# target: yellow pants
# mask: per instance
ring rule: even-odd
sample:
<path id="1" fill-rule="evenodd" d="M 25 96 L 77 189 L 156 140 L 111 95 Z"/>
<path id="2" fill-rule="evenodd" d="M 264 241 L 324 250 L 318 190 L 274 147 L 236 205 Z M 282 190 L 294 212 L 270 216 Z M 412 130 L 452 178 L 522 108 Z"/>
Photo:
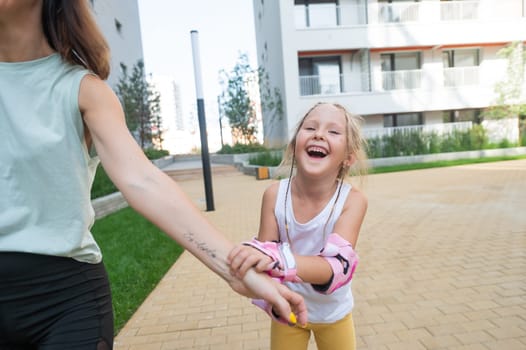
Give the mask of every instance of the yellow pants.
<path id="1" fill-rule="evenodd" d="M 323 323 L 308 323 L 306 327 L 302 328 L 298 326 L 292 327 L 273 321 L 271 327 L 271 350 L 307 350 L 310 336 L 312 331 L 316 342 L 318 350 L 356 350 L 356 341 L 352 314 L 349 314 L 342 319 L 334 323 L 327 324 Z"/>

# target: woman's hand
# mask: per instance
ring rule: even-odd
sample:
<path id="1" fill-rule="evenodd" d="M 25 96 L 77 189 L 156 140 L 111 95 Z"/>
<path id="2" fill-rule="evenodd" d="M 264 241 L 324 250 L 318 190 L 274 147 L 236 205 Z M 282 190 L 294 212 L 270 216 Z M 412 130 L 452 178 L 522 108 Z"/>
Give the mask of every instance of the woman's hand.
<path id="1" fill-rule="evenodd" d="M 291 311 L 295 316 L 299 325 L 305 325 L 307 322 L 307 309 L 303 297 L 281 284 L 264 273 L 259 273 L 252 269 L 249 269 L 242 280 L 234 279 L 230 284 L 231 288 L 239 294 L 255 299 L 263 299 L 273 305 L 273 309 L 285 319 L 293 323 L 290 317 Z"/>

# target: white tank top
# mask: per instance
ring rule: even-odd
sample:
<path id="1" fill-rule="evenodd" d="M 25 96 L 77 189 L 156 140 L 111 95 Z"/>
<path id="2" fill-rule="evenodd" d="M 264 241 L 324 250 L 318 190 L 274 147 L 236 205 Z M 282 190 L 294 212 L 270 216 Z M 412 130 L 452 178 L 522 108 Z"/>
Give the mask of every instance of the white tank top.
<path id="1" fill-rule="evenodd" d="M 332 233 L 335 224 L 340 215 L 351 188 L 350 184 L 343 182 L 339 197 L 337 189 L 328 203 L 316 216 L 306 223 L 300 223 L 295 220 L 290 191 L 286 193 L 289 179 L 282 179 L 280 183 L 275 206 L 275 212 L 281 241 L 288 241 L 285 229 L 285 219 L 284 210 L 287 210 L 287 218 L 292 249 L 294 254 L 301 255 L 318 255 L 325 245 L 328 235 Z M 309 322 L 318 323 L 332 323 L 341 319 L 351 312 L 354 304 L 350 283 L 340 288 L 331 294 L 327 295 L 315 291 L 309 283 L 297 283 L 287 282 L 286 285 L 303 296 L 307 306 L 309 318 Z M 285 196 L 287 196 L 287 205 L 285 209 Z M 334 203 L 333 215 L 330 214 Z"/>

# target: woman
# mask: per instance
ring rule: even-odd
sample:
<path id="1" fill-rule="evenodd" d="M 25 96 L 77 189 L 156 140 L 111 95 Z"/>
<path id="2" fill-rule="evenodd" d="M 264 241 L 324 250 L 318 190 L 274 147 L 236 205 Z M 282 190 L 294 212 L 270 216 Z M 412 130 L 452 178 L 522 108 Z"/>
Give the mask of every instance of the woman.
<path id="1" fill-rule="evenodd" d="M 289 315 L 292 309 L 299 317 L 299 321 L 306 320 L 306 309 L 301 297 L 253 270 L 242 280 L 230 275 L 225 259 L 234 246 L 204 218 L 175 182 L 154 166 L 144 155 L 127 129 L 119 99 L 104 81 L 109 73 L 109 54 L 107 45 L 94 20 L 86 0 L 0 0 L 0 315 L 0 349 L 111 349 L 113 345 L 113 319 L 109 285 L 100 250 L 90 232 L 94 219 L 90 198 L 90 189 L 99 159 L 110 177 L 133 208 L 153 222 L 227 282 L 237 292 L 247 296 L 265 298 L 282 314 Z"/>

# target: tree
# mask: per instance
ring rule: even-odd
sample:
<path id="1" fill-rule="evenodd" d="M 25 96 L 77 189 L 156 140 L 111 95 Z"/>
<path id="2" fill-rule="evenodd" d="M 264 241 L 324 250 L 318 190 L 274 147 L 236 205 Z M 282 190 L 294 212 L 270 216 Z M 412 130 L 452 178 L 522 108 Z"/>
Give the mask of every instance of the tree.
<path id="1" fill-rule="evenodd" d="M 220 73 L 220 81 L 224 88 L 221 97 L 221 110 L 227 117 L 232 130 L 232 134 L 234 142 L 248 144 L 256 142 L 257 125 L 255 108 L 250 98 L 248 87 L 249 79 L 253 78 L 255 74 L 249 63 L 247 54 L 240 54 L 237 62 L 232 71 L 228 73 L 224 69 Z"/>
<path id="2" fill-rule="evenodd" d="M 497 83 L 495 87 L 497 98 L 494 104 L 484 113 L 484 117 L 492 119 L 498 119 L 513 116 L 522 116 L 526 115 L 526 98 L 524 88 L 524 80 L 526 65 L 526 51 L 522 42 L 515 42 L 498 51 L 497 55 L 507 60 L 507 69 L 505 79 Z"/>
<path id="3" fill-rule="evenodd" d="M 151 95 L 149 100 L 151 113 L 152 115 L 151 121 L 152 125 L 152 143 L 156 145 L 158 149 L 162 149 L 162 144 L 164 140 L 163 135 L 163 127 L 161 114 L 160 105 L 161 94 L 156 90 L 152 88 Z"/>
<path id="4" fill-rule="evenodd" d="M 257 131 L 256 108 L 248 90 L 251 82 L 257 83 L 261 109 L 265 118 L 265 125 L 271 128 L 283 119 L 283 105 L 281 95 L 279 88 L 270 86 L 270 82 L 268 74 L 264 68 L 260 67 L 253 69 L 248 62 L 248 58 L 246 54 L 240 54 L 237 62 L 233 70 L 229 73 L 221 70 L 221 83 L 225 88 L 219 100 L 221 114 L 227 116 L 233 131 L 234 141 L 245 143 L 252 143 L 256 141 L 255 135 Z"/>
<path id="5" fill-rule="evenodd" d="M 162 141 L 162 125 L 160 115 L 160 93 L 155 90 L 151 84 L 147 82 L 144 70 L 144 64 L 142 60 L 138 60 L 129 75 L 128 68 L 125 64 L 121 63 L 122 76 L 120 77 L 116 88 L 116 92 L 120 99 L 123 107 L 128 128 L 137 139 L 142 149 L 148 148 L 153 144 L 161 145 Z"/>

